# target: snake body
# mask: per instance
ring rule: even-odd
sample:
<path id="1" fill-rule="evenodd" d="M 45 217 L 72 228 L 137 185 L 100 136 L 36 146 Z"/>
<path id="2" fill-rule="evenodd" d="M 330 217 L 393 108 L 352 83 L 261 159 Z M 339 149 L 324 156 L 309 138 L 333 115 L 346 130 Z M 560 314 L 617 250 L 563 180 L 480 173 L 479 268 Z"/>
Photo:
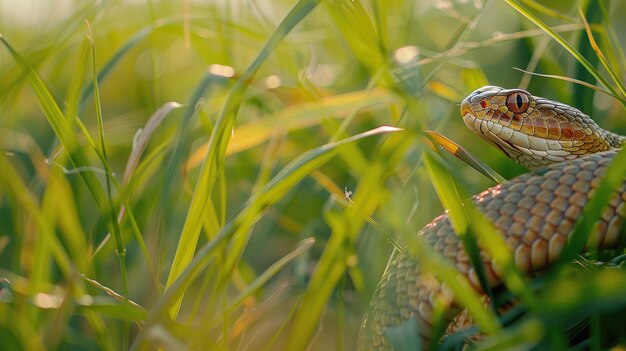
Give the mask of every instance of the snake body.
<path id="1" fill-rule="evenodd" d="M 487 86 L 473 92 L 461 103 L 461 113 L 465 123 L 471 130 L 502 150 L 510 157 L 531 169 L 546 167 L 538 171 L 522 175 L 502 184 L 492 187 L 473 197 L 476 207 L 494 224 L 512 251 L 517 269 L 526 274 L 547 270 L 552 262 L 558 259 L 583 208 L 617 153 L 614 149 L 622 146 L 625 138 L 602 129 L 589 117 L 573 107 L 532 95 L 524 90 Z M 424 349 L 430 344 L 433 326 L 433 305 L 437 300 L 450 301 L 452 293 L 430 273 L 420 269 L 419 259 L 406 251 L 393 256 L 372 298 L 368 313 L 364 316 L 359 339 L 359 349 L 364 350 L 391 350 L 391 345 L 384 333 L 386 328 L 399 325 L 412 318 L 417 321 L 419 338 Z M 478 292 L 482 292 L 476 273 L 446 214 L 437 217 L 417 234 L 456 267 L 459 274 L 465 277 Z M 610 203 L 590 234 L 587 248 L 613 249 L 623 238 L 623 225 L 626 218 L 626 181 L 612 197 Z M 501 271 L 485 253 L 480 252 L 489 284 L 494 287 L 502 283 Z M 445 323 L 450 323 L 461 310 L 452 302 L 443 317 Z"/>

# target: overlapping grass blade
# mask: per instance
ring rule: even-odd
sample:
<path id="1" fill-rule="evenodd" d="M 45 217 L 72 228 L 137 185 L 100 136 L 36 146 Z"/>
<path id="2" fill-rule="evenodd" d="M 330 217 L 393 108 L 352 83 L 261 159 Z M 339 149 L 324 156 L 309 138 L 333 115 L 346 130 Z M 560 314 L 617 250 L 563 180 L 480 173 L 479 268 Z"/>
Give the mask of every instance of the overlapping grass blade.
<path id="1" fill-rule="evenodd" d="M 609 96 L 619 99 L 619 97 L 614 95 L 609 91 L 607 90 L 587 82 L 583 81 L 577 79 L 559 75 L 546 74 L 542 74 L 534 72 L 531 72 L 514 67 L 513 69 L 528 74 L 535 76 L 558 79 L 569 82 L 589 88 L 598 92 L 601 92 Z"/>
<path id="2" fill-rule="evenodd" d="M 55 225 L 59 227 L 59 231 L 73 264 L 79 272 L 88 273 L 93 269 L 89 263 L 89 256 L 84 254 L 91 251 L 90 244 L 80 222 L 80 214 L 73 200 L 73 193 L 70 185 L 62 172 L 57 169 L 51 170 L 47 188 L 42 201 L 42 212 L 48 214 L 54 221 Z"/>
<path id="3" fill-rule="evenodd" d="M 471 226 L 473 219 L 465 208 L 467 205 L 463 199 L 466 196 L 461 194 L 459 189 L 454 181 L 450 172 L 446 171 L 441 162 L 431 155 L 426 151 L 423 156 L 424 165 L 443 205 L 448 211 L 448 215 L 453 228 L 463 243 L 464 248 L 476 273 L 483 291 L 492 297 L 491 290 L 480 255 L 476 235 Z M 477 320 L 485 321 L 489 320 L 484 312 L 477 317 Z M 445 267 L 439 267 L 433 272 L 441 272 Z M 472 303 L 480 305 L 479 299 L 475 299 Z M 465 307 L 474 310 L 479 311 L 470 305 Z M 464 294 L 460 291 L 455 291 L 456 294 Z M 482 327 L 488 327 L 491 325 L 488 324 Z M 495 331 L 492 328 L 490 332 Z"/>
<path id="4" fill-rule="evenodd" d="M 96 50 L 91 27 L 87 21 L 88 34 L 87 39 L 91 46 L 91 60 L 94 77 L 93 80 L 95 111 L 100 143 L 100 149 L 96 148 L 106 169 L 105 176 L 106 193 L 109 213 L 107 218 L 112 221 L 113 233 L 116 243 L 116 251 L 118 256 L 122 281 L 124 291 L 124 295 L 128 296 L 128 286 L 125 257 L 126 250 L 123 243 L 119 226 L 117 219 L 117 207 L 110 205 L 113 204 L 112 188 L 111 184 L 113 176 L 112 171 L 108 165 L 109 163 L 106 149 L 103 123 L 102 110 L 99 92 L 98 81 L 96 73 Z M 137 236 L 142 244 L 143 244 L 141 236 Z"/>
<path id="5" fill-rule="evenodd" d="M 231 315 L 236 309 L 240 307 L 244 300 L 269 281 L 274 276 L 279 272 L 289 263 L 307 251 L 315 244 L 315 240 L 312 237 L 301 241 L 296 249 L 289 253 L 273 264 L 241 292 L 235 298 L 230 301 L 228 306 L 224 312 Z"/>
<path id="6" fill-rule="evenodd" d="M 301 0 L 289 12 L 272 35 L 251 64 L 237 81 L 223 106 L 210 138 L 208 150 L 196 184 L 189 209 L 166 284 L 169 288 L 191 261 L 195 251 L 205 211 L 214 185 L 223 166 L 223 162 L 231 131 L 234 126 L 238 111 L 247 87 L 251 79 L 262 64 L 282 39 L 290 32 L 292 28 L 311 12 L 319 2 L 319 0 Z M 172 306 L 171 315 L 176 316 L 182 300 L 182 295 L 179 295 L 176 303 Z"/>
<path id="7" fill-rule="evenodd" d="M 36 202 L 31 193 L 6 159 L 3 153 L 0 153 L 0 183 L 3 189 L 7 189 L 12 192 L 14 197 L 19 203 L 35 220 L 38 226 L 38 232 L 42 240 L 46 241 L 50 252 L 60 270 L 68 281 L 74 281 L 76 276 L 75 267 L 65 251 L 62 244 L 59 239 L 55 234 L 52 225 L 39 210 Z M 99 344 L 104 350 L 113 350 L 110 339 L 104 336 L 108 334 L 106 325 L 100 316 L 89 311 L 85 316 L 90 325 L 93 329 Z M 17 328 L 21 331 L 16 334 L 17 335 L 27 332 L 29 323 L 24 321 Z M 80 296 L 84 290 L 80 284 L 74 284 L 73 291 L 76 295 Z M 37 289 L 44 281 L 32 281 L 32 289 Z M 33 340 L 29 340 L 26 344 L 30 345 L 39 338 L 34 337 Z M 28 303 L 28 299 L 22 299 L 21 302 Z M 30 291 L 33 293 L 40 291 Z"/>
<path id="8" fill-rule="evenodd" d="M 380 35 L 374 22 L 369 3 L 359 1 L 351 2 L 347 2 L 339 0 L 326 1 L 327 12 L 331 17 L 352 51 L 356 59 L 361 61 L 365 67 L 369 70 L 372 76 L 377 76 L 381 75 L 381 81 L 386 85 L 392 85 L 393 79 L 387 63 L 387 59 L 381 51 L 380 42 Z"/>
<path id="9" fill-rule="evenodd" d="M 615 96 L 619 99 L 620 103 L 626 108 L 626 96 L 620 96 L 613 86 L 590 64 L 588 60 L 584 57 L 560 35 L 554 31 L 534 14 L 513 0 L 505 0 L 508 4 L 526 18 L 532 22 L 553 38 L 556 41 L 565 49 L 582 65 L 607 89 Z M 619 80 L 614 82 L 619 86 L 621 86 Z"/>
<path id="10" fill-rule="evenodd" d="M 123 175 L 122 182 L 125 187 L 129 186 L 131 178 L 135 171 L 141 157 L 146 147 L 151 136 L 163 120 L 173 109 L 181 107 L 180 103 L 170 102 L 164 105 L 152 115 L 139 135 L 138 139 L 133 144 L 133 148 L 128 158 Z M 144 255 L 148 267 L 152 267 L 150 256 L 135 219 L 132 211 L 128 211 L 129 198 L 127 192 L 122 192 L 123 202 L 116 221 L 121 224 L 124 216 L 128 213 L 129 220 L 137 241 Z M 104 247 L 110 238 L 110 233 L 101 242 L 94 252 L 94 256 Z"/>
<path id="11" fill-rule="evenodd" d="M 37 36 L 38 40 L 48 41 L 46 46 L 42 49 L 29 54 L 27 58 L 31 66 L 35 70 L 43 64 L 51 57 L 55 57 L 54 53 L 65 46 L 72 46 L 71 40 L 73 35 L 79 30 L 85 21 L 102 11 L 113 1 L 109 0 L 104 0 L 102 1 L 81 3 L 82 8 L 76 8 L 71 17 L 60 23 L 57 28 L 52 29 L 48 28 L 49 32 L 43 37 Z M 15 94 L 19 92 L 19 88 L 23 81 L 24 76 L 20 75 L 11 80 L 3 79 L 3 83 L 7 82 L 4 86 L 3 93 L 0 97 L 0 104 L 5 101 L 15 99 Z M 38 47 L 42 43 L 38 42 L 33 46 Z"/>
<path id="12" fill-rule="evenodd" d="M 613 65 L 614 69 L 618 70 L 618 76 L 626 69 L 626 55 L 623 48 L 620 44 L 617 34 L 607 7 L 607 3 L 604 1 L 599 1 L 599 5 L 601 9 L 603 17 L 603 21 L 605 30 L 609 39 L 608 45 L 613 51 L 609 53 L 609 58 L 612 58 L 614 63 Z"/>
<path id="13" fill-rule="evenodd" d="M 150 311 L 149 316 L 144 329 L 133 343 L 133 349 L 137 349 L 147 336 L 146 330 L 158 323 L 160 319 L 165 318 L 172 306 L 178 304 L 187 288 L 198 275 L 213 259 L 215 250 L 235 235 L 248 232 L 258 219 L 262 211 L 280 200 L 284 195 L 288 191 L 311 172 L 335 156 L 340 149 L 345 146 L 371 136 L 398 131 L 400 129 L 386 126 L 361 133 L 343 140 L 318 147 L 303 154 L 291 162 L 272 178 L 262 190 L 252 195 L 244 208 L 230 221 L 224 226 L 214 238 L 200 249 L 195 257 L 172 283 Z"/>
<path id="14" fill-rule="evenodd" d="M 180 20 L 160 20 L 141 29 L 127 40 L 113 55 L 98 72 L 95 79 L 100 82 L 103 82 L 121 60 L 127 55 L 130 50 L 151 34 L 157 29 L 182 21 Z M 87 101 L 94 93 L 94 85 L 87 85 L 82 91 L 80 98 L 80 102 L 78 106 L 78 111 L 82 111 Z"/>
<path id="15" fill-rule="evenodd" d="M 334 95 L 326 97 L 314 102 L 308 102 L 288 107 L 263 118 L 245 123 L 235 129 L 233 138 L 237 142 L 228 148 L 227 155 L 231 155 L 245 150 L 267 141 L 278 128 L 287 132 L 304 128 L 321 123 L 322 119 L 332 116 L 340 117 L 349 115 L 358 106 L 362 112 L 385 107 L 397 100 L 389 91 L 373 89 Z M 200 164 L 208 148 L 208 143 L 197 149 L 188 159 L 186 163 L 187 170 L 191 170 Z"/>
<path id="16" fill-rule="evenodd" d="M 452 173 L 448 171 L 438 162 L 436 158 L 425 153 L 424 159 L 432 181 L 444 205 L 449 211 L 449 217 L 455 230 L 460 237 L 476 271 L 484 290 L 487 285 L 486 277 L 480 277 L 482 266 L 478 252 L 471 252 L 478 249 L 475 240 L 479 241 L 481 246 L 503 271 L 502 277 L 506 286 L 523 300 L 528 306 L 532 307 L 536 305 L 534 295 L 522 274 L 516 268 L 513 256 L 504 240 L 495 227 L 475 207 L 471 201 L 463 201 L 464 196 L 459 189 Z M 476 237 L 471 239 L 466 237 Z"/>
<path id="17" fill-rule="evenodd" d="M 49 90 L 36 72 L 10 44 L 4 37 L 0 36 L 0 40 L 23 72 L 36 94 L 38 102 L 53 130 L 66 150 L 71 161 L 75 168 L 82 169 L 90 169 L 91 165 L 87 157 L 85 152 L 80 145 L 76 137 L 67 120 L 64 116 Z M 116 241 L 121 244 L 121 234 L 116 220 L 111 215 L 110 205 L 107 197 L 96 177 L 94 173 L 87 171 L 82 171 L 78 173 L 85 183 L 94 200 L 99 211 L 110 233 L 114 233 Z M 117 254 L 123 254 L 121 251 Z"/>
<path id="18" fill-rule="evenodd" d="M 617 86 L 623 97 L 626 97 L 626 89 L 623 84 L 621 80 L 619 75 L 615 72 L 612 66 L 607 59 L 597 44 L 590 26 L 585 17 L 585 15 L 582 11 L 582 9 L 579 9 L 581 19 L 583 22 L 589 43 L 590 47 L 592 48 L 596 55 L 597 59 L 602 65 L 608 73 Z"/>
<path id="19" fill-rule="evenodd" d="M 32 194 L 11 165 L 4 154 L 0 152 L 0 169 L 3 169 L 0 173 L 0 183 L 5 191 L 10 191 L 18 203 L 19 207 L 25 209 L 36 221 L 41 239 L 46 241 L 50 248 L 51 254 L 63 275 L 69 278 L 73 275 L 73 267 L 72 260 L 68 257 L 59 240 L 54 234 L 53 225 L 39 210 L 39 206 Z M 33 281 L 33 284 L 39 284 L 39 281 Z M 48 283 L 43 281 L 40 283 Z"/>
<path id="20" fill-rule="evenodd" d="M 460 305 L 468 309 L 474 320 L 481 328 L 482 331 L 490 335 L 496 334 L 500 328 L 497 320 L 494 314 L 486 309 L 482 306 L 480 295 L 476 292 L 467 279 L 459 279 L 459 275 L 456 268 L 443 258 L 443 256 L 432 249 L 425 241 L 420 238 L 415 236 L 413 241 L 409 243 L 412 251 L 420 259 L 420 263 L 426 271 L 431 272 L 441 281 L 445 283 L 455 294 L 456 302 Z"/>
<path id="21" fill-rule="evenodd" d="M 435 143 L 479 172 L 496 183 L 503 183 L 507 180 L 494 170 L 464 148 L 438 132 L 432 131 L 426 131 L 425 133 L 432 138 Z"/>
<path id="22" fill-rule="evenodd" d="M 579 8 L 580 16 L 587 32 L 587 36 L 591 36 L 591 30 L 588 21 L 592 23 L 596 26 L 601 22 L 601 11 L 596 0 L 592 0 L 585 3 L 580 3 Z M 576 107 L 583 111 L 593 111 L 593 106 L 594 92 L 588 89 L 584 89 L 582 85 L 573 85 L 572 95 L 576 97 Z M 599 55 L 594 55 L 593 40 L 592 36 L 587 41 L 581 31 L 578 36 L 578 40 L 577 47 L 582 56 L 588 58 L 592 66 L 596 67 L 599 60 Z M 594 80 L 592 75 L 580 62 L 576 62 L 574 78 L 581 81 L 588 81 L 592 82 Z M 583 14 L 583 7 L 585 7 L 585 14 Z"/>
<path id="23" fill-rule="evenodd" d="M 390 138 L 383 143 L 377 154 L 373 157 L 354 192 L 355 196 L 350 202 L 350 206 L 345 207 L 343 213 L 325 211 L 325 218 L 331 230 L 331 234 L 305 292 L 299 302 L 292 321 L 288 321 L 290 332 L 287 342 L 287 349 L 297 350 L 306 348 L 313 336 L 329 298 L 344 274 L 349 272 L 356 287 L 362 286 L 362 279 L 357 271 L 351 268 L 349 264 L 349 258 L 352 253 L 350 247 L 357 237 L 362 227 L 366 224 L 369 217 L 388 194 L 378 186 L 384 181 L 388 167 L 392 168 L 398 159 L 395 154 L 405 152 L 406 142 L 400 137 Z"/>

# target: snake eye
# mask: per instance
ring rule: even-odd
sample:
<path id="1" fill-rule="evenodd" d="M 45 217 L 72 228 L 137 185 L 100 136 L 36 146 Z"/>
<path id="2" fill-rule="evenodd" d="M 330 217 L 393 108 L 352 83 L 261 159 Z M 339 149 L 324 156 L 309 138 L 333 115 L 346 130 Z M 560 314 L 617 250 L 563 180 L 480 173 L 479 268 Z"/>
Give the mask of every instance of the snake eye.
<path id="1" fill-rule="evenodd" d="M 528 109 L 529 105 L 529 98 L 527 94 L 516 92 L 518 93 L 513 93 L 508 96 L 506 100 L 507 107 L 510 112 L 517 113 L 524 113 Z"/>

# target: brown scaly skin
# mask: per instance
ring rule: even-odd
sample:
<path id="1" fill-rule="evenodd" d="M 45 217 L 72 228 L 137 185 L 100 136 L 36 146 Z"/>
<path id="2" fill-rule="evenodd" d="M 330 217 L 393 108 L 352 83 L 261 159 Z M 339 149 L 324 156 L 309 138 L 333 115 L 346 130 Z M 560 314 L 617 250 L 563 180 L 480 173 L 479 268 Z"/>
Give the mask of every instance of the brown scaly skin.
<path id="1" fill-rule="evenodd" d="M 544 164 L 552 163 L 540 172 L 528 173 L 486 190 L 473 198 L 477 207 L 496 227 L 503 236 L 514 255 L 516 266 L 521 272 L 530 273 L 546 270 L 559 256 L 575 223 L 588 200 L 590 192 L 596 187 L 617 152 L 609 150 L 622 145 L 624 138 L 600 128 L 588 117 L 577 110 L 566 105 L 533 96 L 521 89 L 509 90 L 488 86 L 475 91 L 462 102 L 461 110 L 465 123 L 477 133 L 529 168 L 537 168 Z M 391 350 L 391 345 L 383 334 L 385 328 L 401 324 L 412 317 L 417 320 L 419 334 L 424 347 L 428 347 L 432 331 L 431 315 L 433 302 L 439 299 L 449 301 L 452 293 L 428 273 L 420 270 L 418 260 L 409 253 L 405 252 L 396 255 L 389 264 L 371 300 L 369 312 L 364 316 L 359 339 L 359 350 Z M 452 228 L 446 214 L 435 219 L 417 234 L 454 265 L 462 276 L 466 277 L 477 291 L 481 292 L 476 276 L 462 245 Z M 617 191 L 589 238 L 588 247 L 606 249 L 615 247 L 622 239 L 622 225 L 626 217 L 626 182 Z M 524 137 L 505 131 L 499 134 L 501 128 L 488 125 L 484 121 L 497 121 L 505 125 L 513 125 L 512 130 L 521 131 L 552 141 L 544 142 L 532 140 L 520 148 L 510 144 L 521 140 L 524 144 Z M 491 286 L 500 285 L 502 280 L 489 257 L 481 252 Z M 452 303 L 443 319 L 449 323 L 461 310 Z M 564 157 L 564 162 L 548 161 Z M 547 150 L 572 152 L 567 154 Z M 593 155 L 581 154 L 580 149 Z M 529 153 L 539 156 L 531 159 Z"/>

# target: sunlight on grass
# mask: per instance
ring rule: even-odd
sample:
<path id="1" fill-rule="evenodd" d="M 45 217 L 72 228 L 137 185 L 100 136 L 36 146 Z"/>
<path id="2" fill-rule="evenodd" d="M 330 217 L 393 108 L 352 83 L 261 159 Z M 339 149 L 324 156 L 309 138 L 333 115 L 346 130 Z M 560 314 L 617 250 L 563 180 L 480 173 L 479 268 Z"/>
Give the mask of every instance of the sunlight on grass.
<path id="1" fill-rule="evenodd" d="M 606 128 L 625 135 L 624 49 L 619 46 L 626 3 L 602 0 L 574 3 L 527 0 L 429 1 L 338 0 L 218 1 L 60 1 L 55 8 L 43 0 L 23 2 L 0 2 L 0 313 L 0 344 L 7 349 L 124 349 L 355 350 L 361 318 L 391 253 L 409 248 L 433 274 L 455 290 L 460 305 L 467 308 L 476 325 L 446 338 L 443 348 L 459 348 L 468 333 L 490 335 L 475 345 L 484 349 L 536 347 L 550 349 L 566 348 L 572 334 L 578 346 L 596 349 L 626 341 L 625 331 L 612 328 L 626 307 L 622 250 L 578 255 L 596 221 L 623 181 L 625 151 L 620 152 L 577 224 L 565 254 L 555 270 L 542 277 L 524 277 L 515 269 L 510 250 L 467 197 L 526 171 L 469 133 L 461 122 L 458 104 L 472 89 L 488 84 L 513 87 L 526 84 L 534 94 L 580 106 Z M 446 209 L 495 306 L 510 296 L 522 304 L 500 315 L 490 310 L 454 268 L 414 233 Z M 491 291 L 480 271 L 480 248 L 505 268 L 504 286 Z M 414 349 L 416 341 L 410 321 L 386 332 L 399 349 Z M 445 305 L 440 300 L 432 314 L 442 316 Z"/>

